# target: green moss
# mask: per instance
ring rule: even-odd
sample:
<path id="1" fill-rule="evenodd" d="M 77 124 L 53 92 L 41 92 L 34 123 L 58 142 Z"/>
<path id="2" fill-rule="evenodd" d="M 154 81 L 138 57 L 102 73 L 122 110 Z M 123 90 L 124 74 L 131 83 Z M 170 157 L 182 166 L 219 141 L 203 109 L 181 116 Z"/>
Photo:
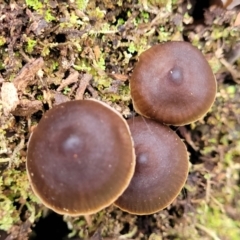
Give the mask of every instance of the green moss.
<path id="1" fill-rule="evenodd" d="M 0 36 L 0 47 L 4 45 L 6 42 L 6 38 L 2 36 Z"/>
<path id="2" fill-rule="evenodd" d="M 110 78 L 106 76 L 103 76 L 97 79 L 95 79 L 95 82 L 97 85 L 98 90 L 102 90 L 106 88 L 110 87 L 111 83 L 112 82 Z"/>
<path id="3" fill-rule="evenodd" d="M 98 20 L 102 20 L 104 17 L 106 13 L 106 11 L 102 10 L 98 7 L 97 6 L 94 10 L 90 10 L 89 8 L 88 15 L 90 16 L 97 19 Z"/>
<path id="4" fill-rule="evenodd" d="M 168 31 L 162 26 L 159 28 L 159 33 L 158 40 L 161 42 L 165 42 L 169 40 L 170 40 L 171 36 L 171 33 Z"/>
<path id="5" fill-rule="evenodd" d="M 65 87 L 63 91 L 64 96 L 65 95 L 69 95 L 68 94 L 71 90 L 71 88 L 67 87 Z"/>
<path id="6" fill-rule="evenodd" d="M 227 216 L 227 215 L 220 210 L 216 205 L 213 207 L 209 207 L 209 205 L 205 203 L 206 204 L 202 203 L 200 208 L 198 208 L 198 217 L 201 225 L 205 227 L 208 231 L 208 234 L 212 233 L 217 236 L 218 236 L 218 239 L 226 239 L 237 240 L 239 239 L 240 231 L 240 221 L 235 221 Z"/>
<path id="7" fill-rule="evenodd" d="M 85 10 L 88 4 L 89 0 L 76 0 L 76 4 L 80 11 L 81 9 L 82 11 Z"/>
<path id="8" fill-rule="evenodd" d="M 75 64 L 73 65 L 74 69 L 78 70 L 79 71 L 93 72 L 91 71 L 92 69 L 92 68 L 89 63 L 86 59 L 81 59 L 83 60 L 78 59 L 80 60 L 77 60 Z"/>
<path id="9" fill-rule="evenodd" d="M 20 222 L 20 211 L 23 205 L 26 205 L 29 213 L 32 216 L 31 219 L 33 222 L 40 214 L 35 212 L 34 203 L 39 203 L 38 199 L 35 196 L 30 189 L 29 183 L 26 172 L 12 169 L 7 169 L 9 170 L 5 170 L 0 179 L 0 229 L 8 230 L 15 224 Z M 17 202 L 21 207 L 18 209 L 15 207 Z M 28 204 L 27 201 L 31 201 Z"/>
<path id="10" fill-rule="evenodd" d="M 44 17 L 47 22 L 51 22 L 56 19 L 53 15 L 50 9 L 46 9 L 48 10 L 44 11 Z"/>
<path id="11" fill-rule="evenodd" d="M 28 7 L 30 7 L 34 9 L 35 10 L 41 9 L 43 6 L 43 4 L 38 0 L 25 0 L 26 3 Z"/>
<path id="12" fill-rule="evenodd" d="M 35 45 L 36 47 L 37 41 L 29 38 L 27 38 L 27 43 L 26 50 L 28 53 L 32 53 L 34 49 Z"/>
<path id="13" fill-rule="evenodd" d="M 20 218 L 15 206 L 13 206 L 13 204 L 12 200 L 11 200 L 3 195 L 4 194 L 0 194 L 0 229 L 7 231 L 8 230 L 16 223 L 20 221 Z"/>
<path id="14" fill-rule="evenodd" d="M 214 74 L 215 74 L 222 68 L 222 64 L 221 63 L 217 57 L 214 57 L 212 58 L 208 61 L 211 67 Z"/>
<path id="15" fill-rule="evenodd" d="M 137 50 L 135 44 L 132 42 L 130 42 L 128 49 L 129 52 L 132 53 L 136 52 Z"/>

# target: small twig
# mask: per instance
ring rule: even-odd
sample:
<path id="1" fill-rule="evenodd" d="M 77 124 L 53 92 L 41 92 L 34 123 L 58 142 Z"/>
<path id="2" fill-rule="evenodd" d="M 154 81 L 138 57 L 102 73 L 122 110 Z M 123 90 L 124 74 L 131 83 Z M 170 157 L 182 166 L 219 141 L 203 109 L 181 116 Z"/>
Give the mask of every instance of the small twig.
<path id="1" fill-rule="evenodd" d="M 182 136 L 189 145 L 196 151 L 200 150 L 199 149 L 192 140 L 191 135 L 187 130 L 185 126 L 182 126 L 178 128 L 179 131 Z"/>
<path id="2" fill-rule="evenodd" d="M 75 98 L 76 100 L 80 100 L 83 99 L 83 96 L 86 89 L 89 84 L 90 80 L 92 79 L 92 75 L 90 74 L 86 74 L 88 73 L 84 74 L 80 82 L 78 89 L 77 89 Z"/>
<path id="3" fill-rule="evenodd" d="M 78 85 L 76 82 L 71 88 L 71 89 L 67 95 L 69 97 L 73 94 L 76 89 L 77 89 Z"/>
<path id="4" fill-rule="evenodd" d="M 224 207 L 216 198 L 211 195 L 210 197 L 213 202 L 217 205 L 218 205 L 222 213 L 225 214 L 226 211 L 225 211 Z"/>
<path id="5" fill-rule="evenodd" d="M 84 215 L 84 219 L 86 220 L 87 224 L 89 227 L 92 226 L 92 220 L 91 215 Z"/>
<path id="6" fill-rule="evenodd" d="M 98 97 L 98 93 L 90 84 L 89 86 L 88 84 L 87 89 L 90 93 L 92 96 L 92 97 L 96 99 Z"/>
<path id="7" fill-rule="evenodd" d="M 63 80 L 61 84 L 57 89 L 58 92 L 62 90 L 65 87 L 69 85 L 78 81 L 79 74 L 78 71 L 73 70 L 75 69 L 71 69 L 71 72 L 69 76 L 64 80 Z"/>
<path id="8" fill-rule="evenodd" d="M 208 204 L 210 199 L 211 193 L 211 178 L 209 178 L 207 179 L 206 190 L 206 201 Z"/>
<path id="9" fill-rule="evenodd" d="M 19 52 L 27 63 L 29 63 L 33 60 L 27 56 L 27 54 L 22 50 L 24 49 L 20 49 Z"/>
<path id="10" fill-rule="evenodd" d="M 240 74 L 236 71 L 238 70 L 235 70 L 233 66 L 223 58 L 218 59 L 220 60 L 220 61 L 226 68 L 231 74 L 234 81 L 238 84 L 240 84 Z"/>
<path id="11" fill-rule="evenodd" d="M 196 227 L 205 232 L 208 236 L 212 237 L 212 239 L 217 240 L 221 240 L 213 230 L 209 229 L 202 225 L 198 223 L 196 223 Z"/>

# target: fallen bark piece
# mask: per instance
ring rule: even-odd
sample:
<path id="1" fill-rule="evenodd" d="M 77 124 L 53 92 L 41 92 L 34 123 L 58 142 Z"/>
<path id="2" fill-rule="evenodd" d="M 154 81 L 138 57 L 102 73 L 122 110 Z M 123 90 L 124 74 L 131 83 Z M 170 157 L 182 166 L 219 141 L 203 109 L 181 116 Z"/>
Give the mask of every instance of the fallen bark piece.
<path id="1" fill-rule="evenodd" d="M 41 57 L 37 59 L 35 59 L 25 65 L 21 70 L 18 75 L 13 81 L 14 84 L 17 89 L 17 90 L 22 91 L 29 85 L 31 85 L 35 83 L 36 82 L 34 79 L 35 74 L 43 67 L 44 63 L 43 58 Z"/>
<path id="2" fill-rule="evenodd" d="M 21 100 L 17 107 L 13 112 L 12 110 L 12 114 L 16 116 L 29 116 L 40 110 L 42 110 L 42 102 L 38 100 L 31 101 L 27 99 L 22 99 L 24 100 Z"/>

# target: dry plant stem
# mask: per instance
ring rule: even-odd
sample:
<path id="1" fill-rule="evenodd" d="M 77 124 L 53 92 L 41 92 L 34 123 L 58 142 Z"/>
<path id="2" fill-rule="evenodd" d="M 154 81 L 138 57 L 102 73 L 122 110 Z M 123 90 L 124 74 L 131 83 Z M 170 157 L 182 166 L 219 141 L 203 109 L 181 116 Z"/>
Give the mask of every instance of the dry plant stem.
<path id="1" fill-rule="evenodd" d="M 27 56 L 23 50 L 24 49 L 20 49 L 19 52 L 27 63 L 31 62 L 33 60 Z"/>
<path id="2" fill-rule="evenodd" d="M 184 136 L 185 141 L 196 151 L 200 150 L 199 149 L 194 143 L 192 140 L 191 135 L 187 130 L 185 126 L 181 126 L 179 127 L 178 128 L 178 129 L 181 134 L 183 138 Z"/>
<path id="3" fill-rule="evenodd" d="M 92 225 L 92 220 L 91 215 L 84 215 L 84 217 L 87 223 L 88 227 L 91 227 Z"/>
<path id="4" fill-rule="evenodd" d="M 206 201 L 208 204 L 210 199 L 211 193 L 211 178 L 207 179 L 206 194 Z"/>
<path id="5" fill-rule="evenodd" d="M 196 226 L 198 228 L 204 232 L 214 240 L 221 240 L 213 230 L 207 228 L 201 224 L 197 223 Z"/>
<path id="6" fill-rule="evenodd" d="M 31 132 L 31 127 L 32 121 L 30 117 L 25 118 L 27 119 L 27 123 L 28 133 L 28 137 L 29 137 L 32 131 Z"/>
<path id="7" fill-rule="evenodd" d="M 223 205 L 221 205 L 223 204 L 219 202 L 216 198 L 211 195 L 210 197 L 213 202 L 218 206 L 223 214 L 227 213 L 226 212 Z"/>
<path id="8" fill-rule="evenodd" d="M 71 88 L 71 89 L 68 94 L 68 97 L 72 96 L 77 88 L 78 86 L 78 85 L 76 82 Z"/>
<path id="9" fill-rule="evenodd" d="M 75 99 L 78 100 L 82 100 L 83 98 L 84 93 L 86 89 L 89 84 L 90 80 L 92 79 L 92 75 L 90 74 L 84 74 L 80 82 L 80 84 L 77 90 Z"/>

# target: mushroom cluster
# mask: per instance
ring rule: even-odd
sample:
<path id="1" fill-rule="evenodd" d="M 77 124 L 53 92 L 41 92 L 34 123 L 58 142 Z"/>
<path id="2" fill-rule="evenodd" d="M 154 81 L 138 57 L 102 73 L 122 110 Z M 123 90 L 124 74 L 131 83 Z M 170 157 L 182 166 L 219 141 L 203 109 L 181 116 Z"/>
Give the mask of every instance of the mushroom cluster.
<path id="1" fill-rule="evenodd" d="M 135 146 L 136 160 L 136 169 L 132 181 L 127 189 L 115 203 L 118 207 L 128 212 L 140 215 L 152 214 L 166 207 L 174 200 L 181 190 L 187 178 L 188 172 L 188 155 L 185 145 L 175 132 L 174 132 L 166 125 L 184 125 L 195 121 L 202 117 L 208 112 L 214 101 L 216 93 L 216 80 L 208 63 L 203 55 L 197 48 L 186 42 L 167 42 L 167 43 L 156 45 L 141 54 L 139 60 L 134 69 L 130 82 L 131 95 L 134 107 L 137 112 L 144 117 L 140 117 L 134 118 L 128 121 L 134 142 Z"/>
<path id="2" fill-rule="evenodd" d="M 30 183 L 34 192 L 46 206 L 58 213 L 72 215 L 72 216 L 93 214 L 110 205 L 114 204 L 125 211 L 140 215 L 154 213 L 166 207 L 174 200 L 181 190 L 186 180 L 188 173 L 188 154 L 184 143 L 168 125 L 182 125 L 199 119 L 206 113 L 213 103 L 216 92 L 216 82 L 210 67 L 200 51 L 190 44 L 183 42 L 171 42 L 154 46 L 142 54 L 135 68 L 130 82 L 131 94 L 135 110 L 141 115 L 127 121 L 116 111 L 105 104 L 95 100 L 77 100 L 63 103 L 56 106 L 44 114 L 29 140 L 26 166 Z"/>

